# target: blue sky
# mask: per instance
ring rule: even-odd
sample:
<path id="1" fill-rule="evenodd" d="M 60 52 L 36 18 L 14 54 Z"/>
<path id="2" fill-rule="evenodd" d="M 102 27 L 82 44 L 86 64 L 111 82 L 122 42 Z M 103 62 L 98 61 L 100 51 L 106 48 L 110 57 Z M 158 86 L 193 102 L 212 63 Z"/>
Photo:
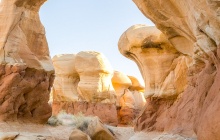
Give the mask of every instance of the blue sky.
<path id="1" fill-rule="evenodd" d="M 75 53 L 75 54 L 81 51 L 95 51 L 103 53 L 107 57 L 111 64 L 114 69 L 122 72 L 128 75 L 132 75 L 136 77 L 142 81 L 142 77 L 136 63 L 126 58 L 119 53 L 117 44 L 119 39 L 123 32 L 131 26 L 135 24 L 142 24 L 153 25 L 153 23 L 146 18 L 138 9 L 134 3 L 130 0 L 92 0 L 85 1 L 87 0 L 49 0 L 41 7 L 40 14 L 41 20 L 46 30 L 46 34 L 50 50 L 51 56 L 52 57 L 57 54 Z"/>

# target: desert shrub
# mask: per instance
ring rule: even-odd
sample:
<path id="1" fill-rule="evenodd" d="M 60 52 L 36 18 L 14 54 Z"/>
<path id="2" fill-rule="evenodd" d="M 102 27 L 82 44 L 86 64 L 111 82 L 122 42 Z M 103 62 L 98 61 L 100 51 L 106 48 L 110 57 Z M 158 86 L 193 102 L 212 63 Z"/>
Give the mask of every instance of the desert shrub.
<path id="1" fill-rule="evenodd" d="M 92 117 L 88 116 L 83 116 L 85 115 L 81 113 L 81 112 L 75 115 L 69 114 L 64 111 L 61 111 L 57 116 L 53 116 L 49 118 L 48 123 L 49 125 L 54 126 L 62 125 L 66 126 L 70 126 L 77 127 L 75 128 L 82 130 L 80 131 L 85 131 L 88 127 L 89 121 L 92 120 Z"/>
<path id="2" fill-rule="evenodd" d="M 47 124 L 51 125 L 52 126 L 56 126 L 61 125 L 61 121 L 60 123 L 56 116 L 51 116 L 48 120 Z"/>

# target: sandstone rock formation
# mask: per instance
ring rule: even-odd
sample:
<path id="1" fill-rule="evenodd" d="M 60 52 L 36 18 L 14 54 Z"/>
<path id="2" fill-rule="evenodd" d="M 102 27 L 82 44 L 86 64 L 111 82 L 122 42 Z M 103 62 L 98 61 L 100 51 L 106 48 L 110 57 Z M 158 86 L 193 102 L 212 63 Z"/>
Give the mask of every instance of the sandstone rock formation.
<path id="1" fill-rule="evenodd" d="M 62 55 L 57 55 L 53 57 L 53 63 L 55 70 L 55 78 L 51 93 L 53 97 L 53 101 L 66 102 L 68 102 L 73 101 L 71 102 L 77 101 L 79 100 L 79 96 L 77 90 L 78 85 L 79 81 L 79 76 L 75 69 L 75 55 L 73 54 L 64 54 Z"/>
<path id="2" fill-rule="evenodd" d="M 186 84 L 186 80 L 187 58 L 179 53 L 169 42 L 166 38 L 164 34 L 163 34 L 155 27 L 151 27 L 144 25 L 136 25 L 129 28 L 121 37 L 119 41 L 119 49 L 122 54 L 130 59 L 134 60 L 138 65 L 144 79 L 145 83 L 145 96 L 148 97 L 154 96 L 152 97 L 170 98 L 176 96 L 184 90 Z"/>
<path id="3" fill-rule="evenodd" d="M 47 43 L 45 35 L 45 31 L 43 26 L 40 21 L 39 14 L 38 14 L 40 7 L 46 0 L 1 0 L 0 3 L 0 63 L 0 117 L 0 121 L 12 120 L 16 120 L 32 122 L 43 123 L 47 121 L 51 114 L 51 109 L 48 104 L 50 88 L 53 82 L 53 72 L 54 74 L 53 66 L 51 60 L 49 56 L 49 52 Z"/>
<path id="4" fill-rule="evenodd" d="M 142 110 L 142 109 L 146 103 L 146 100 L 143 92 L 144 92 L 145 87 L 141 85 L 141 84 L 137 78 L 133 76 L 128 76 L 132 83 L 132 84 L 129 88 L 129 89 L 133 94 L 133 96 L 135 100 L 135 109 L 140 110 L 138 111 Z"/>
<path id="5" fill-rule="evenodd" d="M 133 0 L 144 15 L 151 19 L 155 23 L 159 30 L 161 30 L 172 45 L 181 53 L 189 56 L 193 59 L 193 63 L 189 66 L 187 78 L 188 80 L 187 86 L 182 93 L 179 94 L 177 98 L 170 99 L 166 98 L 158 98 L 148 99 L 145 109 L 138 119 L 136 126 L 136 130 L 159 131 L 178 133 L 190 136 L 198 135 L 197 136 L 199 140 L 216 140 L 220 139 L 220 126 L 219 124 L 220 120 L 219 116 L 220 112 L 219 108 L 220 104 L 219 88 L 220 80 L 220 73 L 219 69 L 220 59 L 220 26 L 219 5 L 219 1 L 209 0 L 183 0 L 177 1 L 169 0 L 165 1 L 157 0 Z M 149 42 L 147 46 L 143 44 L 143 48 L 155 46 L 159 49 L 162 44 L 157 44 Z M 134 57 L 138 56 L 126 51 L 122 51 L 123 54 L 131 55 Z M 142 65 L 139 65 L 144 78 L 144 70 Z M 130 47 L 126 43 L 120 46 L 125 46 Z M 139 45 L 142 45 L 141 41 Z"/>
<path id="6" fill-rule="evenodd" d="M 116 104 L 115 106 L 116 99 L 115 92 L 112 86 L 111 80 L 113 72 L 112 68 L 108 61 L 101 53 L 89 51 L 88 52 L 84 51 L 85 52 L 80 52 L 76 55 L 72 54 L 68 54 L 58 55 L 53 58 L 53 62 L 55 69 L 55 74 L 56 76 L 52 90 L 53 101 L 52 105 L 53 111 L 53 115 L 56 116 L 59 112 L 64 110 L 68 113 L 75 114 L 82 113 L 87 116 L 98 116 L 104 123 L 116 126 L 118 124 L 117 115 Z"/>
<path id="7" fill-rule="evenodd" d="M 115 92 L 111 82 L 111 79 L 113 75 L 113 71 L 110 64 L 106 58 L 105 57 L 105 56 L 100 53 L 92 51 L 82 51 L 77 54 L 75 58 L 75 68 L 80 77 L 80 80 L 78 84 L 78 91 L 79 93 L 85 101 L 94 103 L 98 102 L 105 103 L 115 103 Z"/>
<path id="8" fill-rule="evenodd" d="M 132 83 L 128 76 L 121 72 L 115 71 L 113 76 L 111 80 L 112 80 L 112 84 L 116 92 L 117 100 L 116 105 L 119 106 L 120 106 L 120 100 L 123 95 L 125 91 L 125 89 L 128 89 L 132 84 Z"/>
<path id="9" fill-rule="evenodd" d="M 146 103 L 146 98 L 145 100 L 144 94 L 145 93 L 141 92 L 134 90 L 136 91 L 130 91 L 134 94 L 133 95 L 135 102 L 135 109 L 139 110 L 140 112 L 142 110 Z"/>
<path id="10" fill-rule="evenodd" d="M 116 92 L 117 98 L 117 102 L 116 102 L 118 113 L 118 119 L 120 124 L 124 124 L 129 125 L 133 124 L 133 120 L 135 119 L 139 112 L 143 107 L 145 105 L 146 101 L 142 92 L 144 88 L 135 77 L 131 76 L 128 76 L 121 72 L 115 71 L 112 79 L 112 83 L 114 88 Z"/>
<path id="11" fill-rule="evenodd" d="M 133 76 L 128 76 L 131 81 L 132 84 L 129 88 L 130 91 L 138 91 L 143 92 L 145 88 L 145 87 L 141 85 L 141 84 L 137 78 Z"/>

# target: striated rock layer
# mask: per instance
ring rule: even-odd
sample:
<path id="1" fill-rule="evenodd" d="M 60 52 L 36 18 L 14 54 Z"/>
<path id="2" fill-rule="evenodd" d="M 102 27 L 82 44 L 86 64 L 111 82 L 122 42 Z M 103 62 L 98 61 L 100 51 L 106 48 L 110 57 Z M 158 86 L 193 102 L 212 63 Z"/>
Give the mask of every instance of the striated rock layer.
<path id="1" fill-rule="evenodd" d="M 112 125 L 118 125 L 117 112 L 115 103 L 116 101 L 115 92 L 112 86 L 111 80 L 113 72 L 111 66 L 106 58 L 101 53 L 90 51 L 83 51 L 75 55 L 73 54 L 68 54 L 58 55 L 53 58 L 53 62 L 55 69 L 55 75 L 56 75 L 51 94 L 52 96 L 52 101 L 53 115 L 57 115 L 61 111 L 65 110 L 67 113 L 76 114 L 80 112 L 87 116 L 91 115 L 94 116 L 98 116 L 104 123 Z"/>
<path id="2" fill-rule="evenodd" d="M 112 85 L 111 81 L 113 74 L 113 70 L 109 62 L 105 56 L 101 53 L 100 53 L 93 51 L 82 51 L 77 54 L 75 58 L 75 68 L 78 74 L 79 74 L 80 80 L 78 84 L 78 91 L 81 96 L 85 101 L 94 103 L 98 102 L 107 103 L 115 103 L 115 91 Z"/>
<path id="3" fill-rule="evenodd" d="M 121 37 L 119 41 L 119 49 L 122 54 L 128 58 L 136 62 L 140 70 L 145 82 L 145 98 L 151 97 L 166 98 L 171 98 L 175 97 L 184 90 L 187 81 L 186 78 L 187 63 L 189 59 L 185 56 L 180 54 L 169 42 L 166 38 L 164 34 L 159 31 L 156 27 L 151 27 L 144 25 L 136 25 L 129 28 Z"/>
<path id="4" fill-rule="evenodd" d="M 80 78 L 79 80 L 79 76 L 75 69 L 75 54 L 63 54 L 61 55 L 57 55 L 53 57 L 53 63 L 55 70 L 55 77 L 51 93 L 52 100 L 55 101 L 77 101 L 79 100 L 79 96 L 77 90 L 78 85 Z"/>
<path id="5" fill-rule="evenodd" d="M 48 104 L 50 88 L 53 82 L 53 74 L 54 72 L 50 57 L 44 29 L 43 25 L 41 24 L 38 11 L 45 0 L 1 0 L 0 3 L 0 64 L 0 121 L 15 121 L 17 120 L 27 122 L 45 123 L 51 115 L 51 108 Z"/>
<path id="6" fill-rule="evenodd" d="M 193 61 L 188 70 L 187 81 L 188 79 L 187 86 L 183 92 L 178 95 L 177 98 L 159 98 L 159 97 L 148 99 L 145 109 L 139 117 L 136 126 L 136 130 L 161 131 L 171 132 L 184 134 L 190 136 L 197 135 L 199 140 L 216 140 L 220 139 L 220 117 L 219 119 L 220 111 L 219 109 L 220 105 L 220 98 L 219 94 L 220 88 L 220 72 L 219 68 L 220 60 L 220 24 L 219 1 L 209 0 L 181 0 L 177 1 L 171 0 L 164 1 L 158 0 L 133 0 L 141 11 L 156 24 L 157 28 L 163 32 L 173 46 L 181 53 L 190 56 L 193 60 Z"/>

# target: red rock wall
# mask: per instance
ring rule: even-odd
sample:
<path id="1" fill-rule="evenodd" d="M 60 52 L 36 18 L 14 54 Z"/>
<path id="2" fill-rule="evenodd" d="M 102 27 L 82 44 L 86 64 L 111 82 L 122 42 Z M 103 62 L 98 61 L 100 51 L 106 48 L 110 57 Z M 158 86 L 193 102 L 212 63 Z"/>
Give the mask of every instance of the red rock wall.
<path id="1" fill-rule="evenodd" d="M 51 108 L 48 103 L 50 88 L 53 82 L 53 73 L 48 73 L 42 70 L 37 70 L 32 68 L 28 68 L 24 66 L 1 65 L 0 66 L 0 121 L 16 121 L 18 120 L 24 122 L 28 122 L 43 123 L 47 122 L 47 120 L 51 115 Z"/>
<path id="2" fill-rule="evenodd" d="M 67 113 L 74 114 L 82 113 L 86 116 L 98 116 L 103 123 L 115 126 L 117 126 L 118 123 L 117 116 L 116 106 L 113 104 L 96 103 L 80 102 L 62 102 L 54 101 L 52 105 L 53 115 L 57 115 L 59 112 L 63 110 L 67 112 Z"/>
<path id="3" fill-rule="evenodd" d="M 171 43 L 181 52 L 190 56 L 194 59 L 194 64 L 188 69 L 188 85 L 184 92 L 179 95 L 176 99 L 171 100 L 152 98 L 154 99 L 149 98 L 145 107 L 141 115 L 138 117 L 135 129 L 138 131 L 144 130 L 149 131 L 161 131 L 178 133 L 190 136 L 197 136 L 199 140 L 220 140 L 220 108 L 220 71 L 219 67 L 220 61 L 220 21 L 218 9 L 219 9 L 219 2 L 208 0 L 186 0 L 174 1 L 170 0 L 166 1 L 161 1 L 157 0 L 153 1 L 147 0 L 133 0 L 141 11 L 156 24 L 157 27 L 165 34 L 166 34 Z"/>

